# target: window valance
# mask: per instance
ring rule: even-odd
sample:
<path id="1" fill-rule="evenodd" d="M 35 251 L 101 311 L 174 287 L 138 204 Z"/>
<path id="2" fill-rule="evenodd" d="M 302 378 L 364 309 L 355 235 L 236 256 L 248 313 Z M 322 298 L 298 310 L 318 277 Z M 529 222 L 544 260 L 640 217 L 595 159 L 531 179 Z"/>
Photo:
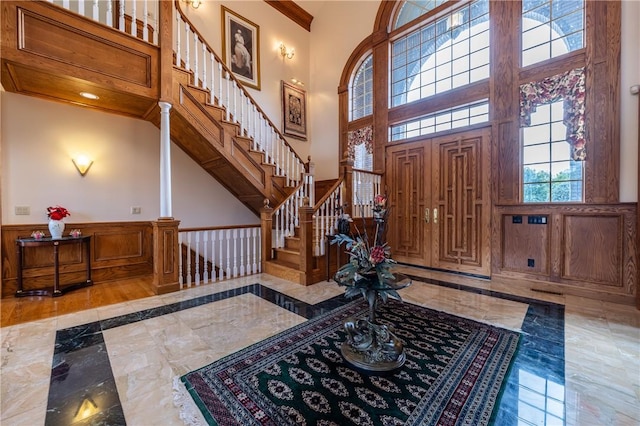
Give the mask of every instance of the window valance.
<path id="1" fill-rule="evenodd" d="M 355 158 L 355 147 L 359 145 L 364 144 L 366 150 L 368 154 L 373 154 L 373 129 L 371 125 L 352 131 L 349 131 L 347 137 L 348 158 L 352 160 Z"/>
<path id="2" fill-rule="evenodd" d="M 531 113 L 535 111 L 537 106 L 557 101 L 562 99 L 564 106 L 563 122 L 567 129 L 567 141 L 572 147 L 572 159 L 576 161 L 582 161 L 586 159 L 585 140 L 585 73 L 584 68 L 579 68 L 547 78 L 540 81 L 527 83 L 520 86 L 520 127 L 530 127 Z"/>

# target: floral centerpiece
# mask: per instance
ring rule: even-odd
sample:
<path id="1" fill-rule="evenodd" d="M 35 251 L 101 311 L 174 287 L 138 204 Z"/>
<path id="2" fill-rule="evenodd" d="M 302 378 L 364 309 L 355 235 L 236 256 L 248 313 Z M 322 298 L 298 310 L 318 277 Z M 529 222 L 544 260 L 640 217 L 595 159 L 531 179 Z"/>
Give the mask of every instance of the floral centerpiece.
<path id="1" fill-rule="evenodd" d="M 357 235 L 354 237 L 341 233 L 334 236 L 331 244 L 345 244 L 346 250 L 349 255 L 349 262 L 339 268 L 334 278 L 339 285 L 348 285 L 344 295 L 348 298 L 361 294 L 367 300 L 371 308 L 374 309 L 378 295 L 385 304 L 388 298 L 402 300 L 393 284 L 395 277 L 391 271 L 391 267 L 396 263 L 391 257 L 391 249 L 384 240 L 384 233 L 388 211 L 386 207 L 387 195 L 377 195 L 374 199 L 373 205 L 374 219 L 376 226 L 375 237 L 371 242 L 366 229 L 366 225 L 363 224 L 364 234 L 361 234 L 356 225 Z"/>
<path id="2" fill-rule="evenodd" d="M 406 277 L 392 274 L 391 268 L 396 263 L 391 257 L 391 249 L 384 240 L 386 219 L 388 215 L 386 195 L 377 195 L 373 202 L 373 217 L 375 224 L 375 235 L 372 242 L 368 236 L 366 224 L 364 224 L 364 234 L 361 234 L 356 225 L 357 234 L 355 237 L 342 233 L 335 235 L 331 243 L 344 244 L 349 255 L 349 262 L 339 268 L 334 277 L 338 284 L 346 287 L 345 297 L 350 298 L 361 294 L 369 305 L 368 319 L 348 318 L 344 325 L 348 340 L 341 345 L 341 352 L 346 360 L 357 367 L 373 371 L 388 371 L 399 367 L 404 364 L 406 358 L 402 342 L 394 333 L 393 326 L 376 322 L 376 311 L 378 300 L 386 303 L 389 298 L 401 300 L 398 290 L 409 285 L 411 281 Z"/>
<path id="3" fill-rule="evenodd" d="M 51 235 L 52 239 L 61 239 L 64 231 L 65 225 L 62 219 L 70 215 L 69 211 L 65 208 L 60 206 L 51 206 L 47 208 L 47 215 L 49 218 L 49 228 Z"/>

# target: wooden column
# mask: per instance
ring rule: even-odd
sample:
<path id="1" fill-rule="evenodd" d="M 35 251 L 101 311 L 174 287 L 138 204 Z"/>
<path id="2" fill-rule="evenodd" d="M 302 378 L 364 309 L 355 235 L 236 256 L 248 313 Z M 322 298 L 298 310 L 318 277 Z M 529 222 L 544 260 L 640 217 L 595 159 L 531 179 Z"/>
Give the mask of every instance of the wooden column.
<path id="1" fill-rule="evenodd" d="M 345 158 L 342 159 L 340 163 L 340 172 L 344 182 L 344 192 L 341 196 L 342 204 L 346 206 L 344 213 L 350 214 L 353 218 L 352 212 L 353 198 L 353 161 L 347 158 L 345 153 Z"/>
<path id="2" fill-rule="evenodd" d="M 313 263 L 313 207 L 307 206 L 299 207 L 299 220 L 300 254 L 300 269 L 304 274 L 305 277 L 304 282 L 305 285 L 309 285 L 313 283 L 308 282 L 312 275 Z"/>
<path id="3" fill-rule="evenodd" d="M 169 218 L 161 218 L 153 222 L 153 257 L 154 261 L 153 276 L 153 285 L 154 292 L 158 295 L 177 291 L 180 289 L 178 273 L 179 273 L 179 259 L 178 228 L 180 221 Z"/>
<path id="4" fill-rule="evenodd" d="M 261 264 L 261 270 L 265 272 L 265 263 L 272 259 L 272 219 L 273 209 L 269 205 L 268 199 L 265 199 L 265 205 L 261 211 Z"/>

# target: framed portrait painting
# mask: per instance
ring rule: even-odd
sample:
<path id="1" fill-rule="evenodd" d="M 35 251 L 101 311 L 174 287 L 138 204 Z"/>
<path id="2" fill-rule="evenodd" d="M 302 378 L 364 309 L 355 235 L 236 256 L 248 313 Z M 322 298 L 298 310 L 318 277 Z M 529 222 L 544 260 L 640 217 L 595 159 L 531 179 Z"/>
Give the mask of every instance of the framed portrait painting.
<path id="1" fill-rule="evenodd" d="M 260 48 L 259 41 L 259 26 L 237 14 L 222 5 L 222 25 L 223 57 L 225 62 L 237 79 L 241 81 L 244 85 L 260 90 L 260 67 L 259 52 Z"/>
<path id="2" fill-rule="evenodd" d="M 306 109 L 306 94 L 304 90 L 295 86 L 282 81 L 282 99 L 283 121 L 283 135 L 288 136 L 303 140 L 307 140 Z"/>

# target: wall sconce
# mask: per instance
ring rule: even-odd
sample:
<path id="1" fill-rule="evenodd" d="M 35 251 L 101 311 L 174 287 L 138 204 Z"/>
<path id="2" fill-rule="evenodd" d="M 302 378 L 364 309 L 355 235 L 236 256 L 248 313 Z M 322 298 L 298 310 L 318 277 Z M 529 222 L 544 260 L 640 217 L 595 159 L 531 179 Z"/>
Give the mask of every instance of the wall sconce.
<path id="1" fill-rule="evenodd" d="M 75 158 L 71 158 L 74 165 L 83 178 L 93 163 L 94 162 L 87 157 L 88 156 L 83 155 L 79 155 Z"/>
<path id="2" fill-rule="evenodd" d="M 295 78 L 291 78 L 290 81 L 295 85 L 304 86 L 304 82 L 301 81 Z"/>
<path id="3" fill-rule="evenodd" d="M 188 7 L 190 4 L 193 9 L 198 9 L 201 4 L 201 0 L 181 0 L 184 1 L 187 5 Z"/>
<path id="4" fill-rule="evenodd" d="M 288 59 L 292 59 L 295 53 L 295 49 L 292 48 L 288 50 L 284 44 L 285 43 L 281 43 L 279 47 L 280 49 L 280 53 L 284 60 L 285 55 Z"/>

